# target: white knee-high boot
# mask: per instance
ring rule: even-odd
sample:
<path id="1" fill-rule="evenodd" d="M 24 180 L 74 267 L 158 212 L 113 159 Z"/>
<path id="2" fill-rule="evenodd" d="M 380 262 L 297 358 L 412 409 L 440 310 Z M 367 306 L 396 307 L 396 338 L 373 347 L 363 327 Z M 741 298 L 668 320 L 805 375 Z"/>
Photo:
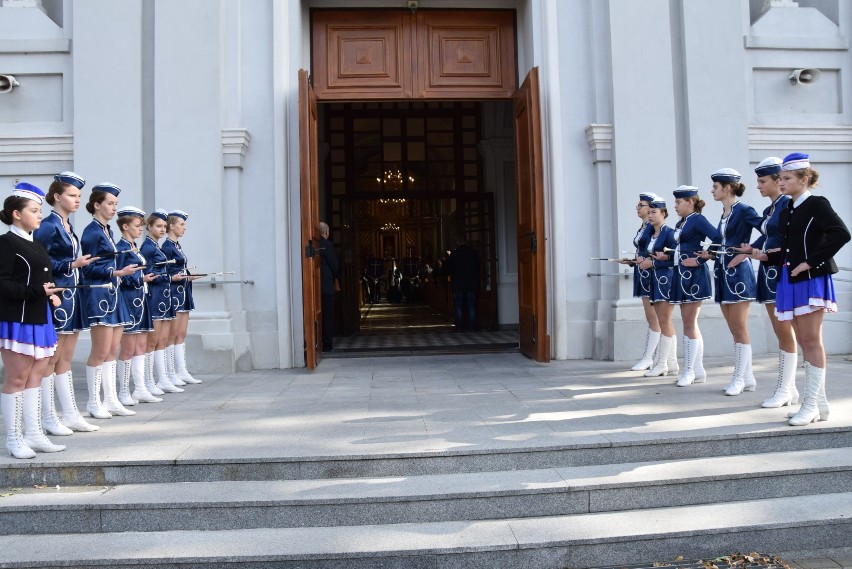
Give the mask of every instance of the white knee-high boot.
<path id="1" fill-rule="evenodd" d="M 165 394 L 156 384 L 154 377 L 154 352 L 146 352 L 145 357 L 145 384 L 149 393 L 156 397 Z"/>
<path id="2" fill-rule="evenodd" d="M 100 390 L 102 381 L 103 365 L 97 366 L 86 366 L 87 385 L 89 393 L 89 397 L 86 408 L 91 417 L 99 419 L 110 419 L 112 416 L 104 407 L 100 398 Z"/>
<path id="3" fill-rule="evenodd" d="M 158 350 L 154 352 L 154 374 L 156 381 L 156 385 L 163 391 L 167 393 L 176 393 L 183 392 L 183 389 L 172 384 L 166 370 L 166 357 L 165 350 Z"/>
<path id="4" fill-rule="evenodd" d="M 54 398 L 54 391 L 55 373 L 42 378 L 41 389 L 41 395 L 42 425 L 44 430 L 49 433 L 56 436 L 66 436 L 74 434 L 72 430 L 63 424 L 57 413 Z"/>
<path id="5" fill-rule="evenodd" d="M 117 365 L 115 360 L 104 362 L 102 367 L 103 371 L 102 381 L 104 394 L 103 405 L 106 410 L 113 415 L 124 416 L 131 416 L 136 414 L 136 412 L 125 408 L 119 400 L 117 396 L 116 385 L 117 380 L 116 375 Z"/>
<path id="6" fill-rule="evenodd" d="M 798 354 L 795 352 L 791 353 L 780 350 L 778 357 L 778 379 L 775 391 L 771 397 L 762 402 L 761 406 L 765 408 L 775 408 L 782 407 L 786 405 L 795 405 L 798 401 L 798 393 L 795 387 L 795 378 L 797 367 L 797 358 Z"/>
<path id="7" fill-rule="evenodd" d="M 63 424 L 74 431 L 81 432 L 90 432 L 99 430 L 99 426 L 88 423 L 80 413 L 76 403 L 74 391 L 72 371 L 56 374 L 54 380 L 54 386 L 62 411 L 61 419 Z"/>
<path id="8" fill-rule="evenodd" d="M 654 363 L 654 354 L 660 339 L 661 333 L 648 328 L 646 335 L 645 350 L 641 359 L 635 365 L 631 367 L 631 371 L 639 371 L 648 369 L 652 367 Z"/>
<path id="9" fill-rule="evenodd" d="M 132 397 L 130 388 L 131 368 L 131 360 L 116 360 L 117 366 L 118 399 L 121 404 L 125 406 L 135 406 L 138 402 Z"/>
<path id="10" fill-rule="evenodd" d="M 706 383 L 707 373 L 703 365 L 704 347 L 704 343 L 703 336 L 698 336 L 698 343 L 697 352 L 694 369 L 695 377 L 694 383 Z"/>
<path id="11" fill-rule="evenodd" d="M 751 344 L 742 344 L 743 348 L 745 366 L 743 372 L 744 387 L 743 391 L 755 391 L 756 387 L 756 381 L 752 367 L 752 348 Z"/>
<path id="12" fill-rule="evenodd" d="M 658 345 L 654 364 L 651 369 L 645 372 L 644 377 L 653 377 L 666 375 L 669 370 L 668 366 L 669 356 L 671 349 L 671 344 L 676 341 L 674 336 L 670 337 L 661 334 Z"/>
<path id="13" fill-rule="evenodd" d="M 174 345 L 166 346 L 165 353 L 166 372 L 170 382 L 177 387 L 185 386 L 187 384 L 176 374 Z"/>
<path id="14" fill-rule="evenodd" d="M 0 393 L 0 409 L 2 412 L 6 433 L 6 447 L 12 456 L 19 459 L 34 458 L 37 454 L 24 442 L 23 435 L 23 391 L 9 394 L 5 393 Z"/>
<path id="15" fill-rule="evenodd" d="M 731 382 L 725 389 L 726 396 L 735 396 L 739 395 L 744 391 L 754 391 L 756 383 L 752 374 L 749 384 L 745 380 L 746 372 L 750 367 L 751 357 L 752 353 L 750 344 L 745 344 L 735 343 L 735 367 Z"/>
<path id="16" fill-rule="evenodd" d="M 801 426 L 822 419 L 818 403 L 820 392 L 824 388 L 825 376 L 825 369 L 815 367 L 806 362 L 805 367 L 806 373 L 805 396 L 804 400 L 799 410 L 794 417 L 789 420 L 789 425 L 794 426 Z"/>
<path id="17" fill-rule="evenodd" d="M 692 339 L 684 335 L 683 337 L 684 351 L 684 366 L 677 381 L 677 386 L 687 386 L 695 382 L 696 378 L 695 373 L 695 364 L 700 344 L 698 339 Z"/>
<path id="18" fill-rule="evenodd" d="M 151 394 L 146 385 L 145 355 L 137 355 L 132 357 L 129 363 L 130 372 L 133 380 L 134 388 L 132 394 L 133 399 L 143 402 L 161 402 L 162 398 L 157 397 Z"/>
<path id="19" fill-rule="evenodd" d="M 41 387 L 26 388 L 23 393 L 23 409 L 24 443 L 30 448 L 35 451 L 49 453 L 57 452 L 65 450 L 65 445 L 57 445 L 51 442 L 46 436 L 42 428 L 41 417 Z"/>
<path id="20" fill-rule="evenodd" d="M 667 364 L 668 370 L 667 374 L 677 376 L 680 370 L 678 362 L 677 348 L 678 344 L 676 334 L 672 338 L 672 340 L 668 355 Z"/>
<path id="21" fill-rule="evenodd" d="M 176 373 L 180 379 L 189 384 L 198 384 L 202 383 L 202 380 L 193 377 L 188 371 L 186 363 L 186 344 L 184 343 L 174 345 L 174 357 Z"/>

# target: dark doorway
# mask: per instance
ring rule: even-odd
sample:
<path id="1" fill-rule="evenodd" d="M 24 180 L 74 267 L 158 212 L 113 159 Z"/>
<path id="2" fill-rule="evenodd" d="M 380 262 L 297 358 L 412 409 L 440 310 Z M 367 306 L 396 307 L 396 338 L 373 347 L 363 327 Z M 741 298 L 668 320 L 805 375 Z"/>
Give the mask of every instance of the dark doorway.
<path id="1" fill-rule="evenodd" d="M 343 291 L 338 297 L 336 351 L 346 352 L 347 337 L 450 334 L 453 330 L 452 296 L 447 277 L 441 273 L 442 260 L 455 248 L 457 236 L 464 235 L 480 255 L 482 281 L 477 303 L 478 327 L 483 345 L 495 344 L 487 334 L 498 332 L 497 296 L 496 221 L 493 194 L 484 186 L 483 159 L 477 147 L 482 138 L 482 110 L 479 102 L 368 102 L 319 104 L 320 218 L 328 220 L 343 263 Z M 502 335 L 497 343 L 505 348 L 506 340 Z M 448 344 L 459 343 L 459 339 L 447 339 Z M 434 343 L 434 337 L 420 344 Z"/>

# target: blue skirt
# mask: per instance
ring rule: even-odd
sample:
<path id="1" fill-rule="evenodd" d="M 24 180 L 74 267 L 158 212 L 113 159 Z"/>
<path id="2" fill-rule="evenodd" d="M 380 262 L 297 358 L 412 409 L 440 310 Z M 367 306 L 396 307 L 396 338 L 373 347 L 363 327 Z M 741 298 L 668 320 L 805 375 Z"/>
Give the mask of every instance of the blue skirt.
<path id="1" fill-rule="evenodd" d="M 144 332 L 149 332 L 153 330 L 152 320 L 145 292 L 143 288 L 129 287 L 122 286 L 120 289 L 120 296 L 128 315 L 130 323 L 124 326 L 124 334 L 134 334 Z"/>
<path id="2" fill-rule="evenodd" d="M 21 354 L 31 356 L 38 360 L 51 357 L 54 353 L 57 342 L 57 335 L 51 318 L 50 307 L 48 304 L 47 313 L 47 324 L 29 324 L 16 322 L 0 321 L 0 347 Z"/>
<path id="3" fill-rule="evenodd" d="M 89 326 L 103 325 L 108 326 L 126 326 L 130 320 L 125 305 L 119 301 L 118 289 L 114 285 L 112 289 L 100 288 L 90 288 L 82 290 L 83 310 L 87 316 Z"/>
<path id="4" fill-rule="evenodd" d="M 747 301 L 754 301 L 756 297 L 756 281 L 754 271 L 750 261 L 746 260 L 735 267 L 727 267 L 728 262 L 735 257 L 729 255 L 722 255 L 716 260 L 714 269 L 715 287 L 715 302 L 725 304 Z"/>
<path id="5" fill-rule="evenodd" d="M 171 296 L 171 287 L 169 283 L 159 283 L 153 282 L 148 284 L 148 294 L 147 298 L 149 311 L 153 320 L 169 320 L 174 319 L 175 314 Z"/>
<path id="6" fill-rule="evenodd" d="M 632 296 L 637 298 L 642 296 L 641 292 L 641 288 L 639 270 L 638 266 L 634 264 L 633 269 L 633 294 Z"/>
<path id="7" fill-rule="evenodd" d="M 178 281 L 171 284 L 172 292 L 172 299 L 175 312 L 188 312 L 195 309 L 192 293 L 192 281 Z"/>
<path id="8" fill-rule="evenodd" d="M 60 294 L 61 302 L 60 306 L 53 308 L 53 320 L 56 331 L 60 334 L 70 334 L 82 331 L 89 330 L 88 322 L 83 313 L 82 298 L 80 289 L 66 289 Z"/>
<path id="9" fill-rule="evenodd" d="M 789 283 L 788 270 L 784 265 L 781 269 L 781 275 L 778 282 L 775 311 L 777 318 L 782 321 L 791 320 L 796 316 L 804 315 L 815 311 L 822 310 L 826 312 L 836 312 L 837 308 L 835 292 L 831 275 L 824 275 L 796 283 Z"/>
<path id="10" fill-rule="evenodd" d="M 655 268 L 652 273 L 652 289 L 650 295 L 650 303 L 663 302 L 667 302 L 671 300 L 671 293 L 674 269 L 671 267 Z"/>
<path id="11" fill-rule="evenodd" d="M 653 286 L 653 279 L 652 275 L 653 271 L 652 269 L 648 270 L 641 269 L 637 267 L 638 275 L 638 294 L 633 295 L 642 298 L 651 298 Z"/>
<path id="12" fill-rule="evenodd" d="M 779 269 L 777 266 L 761 263 L 758 270 L 757 279 L 757 285 L 756 296 L 757 302 L 765 304 L 775 303 L 776 299 L 776 294 L 779 277 Z"/>
<path id="13" fill-rule="evenodd" d="M 698 302 L 711 298 L 712 292 L 709 269 L 706 264 L 701 264 L 696 267 L 687 267 L 679 264 L 674 272 L 671 297 L 671 303 L 680 304 Z"/>

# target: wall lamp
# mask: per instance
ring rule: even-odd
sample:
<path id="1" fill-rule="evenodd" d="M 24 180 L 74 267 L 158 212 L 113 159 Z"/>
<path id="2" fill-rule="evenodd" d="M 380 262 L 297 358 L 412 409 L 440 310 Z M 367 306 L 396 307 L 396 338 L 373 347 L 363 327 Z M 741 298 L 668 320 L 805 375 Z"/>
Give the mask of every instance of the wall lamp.
<path id="1" fill-rule="evenodd" d="M 19 83 L 13 75 L 0 75 L 0 94 L 10 93 L 14 88 L 19 86 Z"/>

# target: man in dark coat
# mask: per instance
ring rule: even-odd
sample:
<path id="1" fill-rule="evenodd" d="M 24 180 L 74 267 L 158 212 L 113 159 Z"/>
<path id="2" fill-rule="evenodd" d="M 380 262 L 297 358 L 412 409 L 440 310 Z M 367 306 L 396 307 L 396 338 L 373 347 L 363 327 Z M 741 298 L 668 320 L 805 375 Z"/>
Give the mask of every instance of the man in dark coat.
<path id="1" fill-rule="evenodd" d="M 457 246 L 445 263 L 443 273 L 450 276 L 454 303 L 455 331 L 460 333 L 463 329 L 464 304 L 467 305 L 468 326 L 472 330 L 477 330 L 476 296 L 480 288 L 480 258 L 478 252 L 467 243 L 466 237 L 462 235 L 457 238 Z"/>
<path id="2" fill-rule="evenodd" d="M 321 221 L 318 226 L 319 235 L 318 244 L 320 259 L 321 295 L 322 311 L 322 329 L 323 351 L 333 351 L 333 343 L 335 316 L 335 295 L 336 289 L 335 280 L 339 279 L 340 273 L 339 261 L 332 242 L 328 239 L 329 235 L 329 225 Z"/>

